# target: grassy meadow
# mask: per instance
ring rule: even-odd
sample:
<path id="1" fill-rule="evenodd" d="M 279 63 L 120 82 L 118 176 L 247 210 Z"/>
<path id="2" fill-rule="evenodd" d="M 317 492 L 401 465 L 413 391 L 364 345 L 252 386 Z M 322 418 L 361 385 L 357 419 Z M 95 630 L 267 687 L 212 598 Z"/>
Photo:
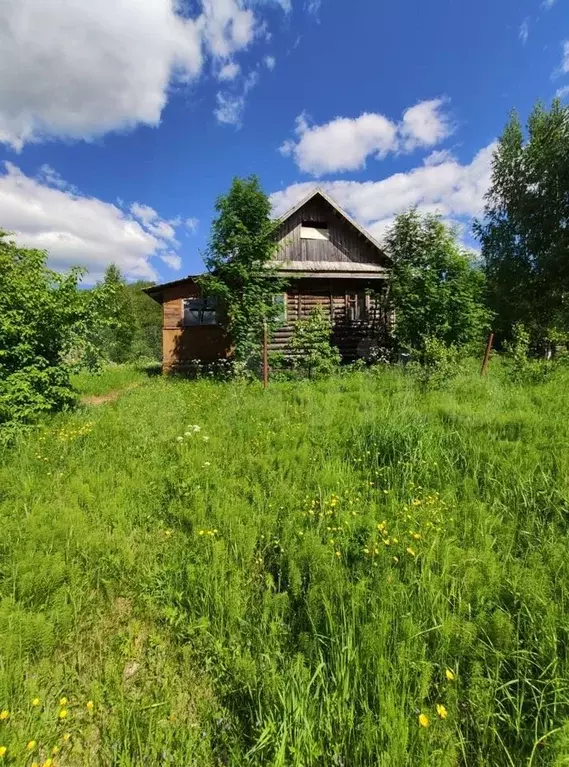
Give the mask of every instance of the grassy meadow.
<path id="1" fill-rule="evenodd" d="M 143 765 L 319 767 L 448 767 L 569 765 L 569 375 L 561 371 L 541 385 L 512 386 L 495 360 L 485 381 L 474 367 L 442 391 L 424 392 L 401 370 L 353 373 L 317 382 L 274 383 L 266 392 L 259 385 L 161 379 L 118 367 L 101 378 L 79 377 L 76 384 L 89 396 L 124 387 L 123 397 L 49 419 L 0 453 L 0 765 Z"/>

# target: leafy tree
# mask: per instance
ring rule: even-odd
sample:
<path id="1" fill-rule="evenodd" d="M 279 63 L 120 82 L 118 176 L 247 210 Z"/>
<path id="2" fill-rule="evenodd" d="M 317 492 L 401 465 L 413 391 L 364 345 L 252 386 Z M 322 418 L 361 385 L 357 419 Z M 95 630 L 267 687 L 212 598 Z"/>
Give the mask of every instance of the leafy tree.
<path id="1" fill-rule="evenodd" d="M 294 366 L 307 372 L 309 376 L 329 374 L 340 362 L 340 353 L 337 347 L 331 345 L 332 329 L 332 324 L 324 315 L 320 307 L 315 307 L 307 319 L 298 321 L 295 325 L 291 345 L 294 356 Z"/>
<path id="2" fill-rule="evenodd" d="M 484 304 L 484 273 L 474 265 L 470 255 L 458 244 L 455 231 L 444 223 L 439 216 L 431 215 L 422 216 L 414 209 L 399 215 L 386 236 L 387 248 L 394 262 L 391 293 L 395 314 L 395 335 L 400 348 L 424 352 L 426 339 L 437 339 L 446 345 L 459 347 L 479 338 L 489 324 L 489 313 Z"/>
<path id="3" fill-rule="evenodd" d="M 208 274 L 199 280 L 204 293 L 216 297 L 221 308 L 222 322 L 233 342 L 235 359 L 250 366 L 259 360 L 264 320 L 272 324 L 279 316 L 279 307 L 273 303 L 273 296 L 283 288 L 270 264 L 276 250 L 275 233 L 275 224 L 271 219 L 271 205 L 256 176 L 244 179 L 235 178 L 228 193 L 218 198 L 215 208 L 218 215 L 213 221 L 208 249 L 205 258 Z"/>
<path id="4" fill-rule="evenodd" d="M 131 348 L 133 360 L 142 358 L 160 360 L 162 355 L 162 307 L 142 291 L 146 288 L 150 287 L 155 283 L 144 281 L 137 281 L 132 283 L 128 283 L 126 287 L 130 295 L 135 322 L 135 333 Z"/>
<path id="5" fill-rule="evenodd" d="M 540 102 L 536 105 L 528 121 L 527 141 L 517 114 L 512 113 L 494 155 L 491 185 L 486 197 L 485 220 L 475 226 L 481 242 L 489 288 L 489 302 L 497 316 L 496 327 L 508 339 L 515 324 L 522 323 L 527 327 L 534 344 L 556 336 L 569 329 L 569 111 L 556 99 L 548 112 Z"/>
<path id="6" fill-rule="evenodd" d="M 8 240 L 6 233 L 0 233 L 0 425 L 12 421 L 31 421 L 43 412 L 61 409 L 72 404 L 75 397 L 68 377 L 74 363 L 94 363 L 98 356 L 97 342 L 113 289 L 105 286 L 93 291 L 79 291 L 79 282 L 83 271 L 77 267 L 64 276 L 48 269 L 46 265 L 47 255 L 44 251 L 23 248 Z"/>
<path id="7" fill-rule="evenodd" d="M 129 289 L 119 267 L 111 263 L 106 269 L 103 283 L 107 290 L 113 297 L 112 303 L 108 305 L 108 323 L 102 332 L 101 344 L 106 357 L 112 362 L 123 363 L 132 359 L 133 343 L 135 338 L 137 327 L 132 297 L 132 293 Z"/>

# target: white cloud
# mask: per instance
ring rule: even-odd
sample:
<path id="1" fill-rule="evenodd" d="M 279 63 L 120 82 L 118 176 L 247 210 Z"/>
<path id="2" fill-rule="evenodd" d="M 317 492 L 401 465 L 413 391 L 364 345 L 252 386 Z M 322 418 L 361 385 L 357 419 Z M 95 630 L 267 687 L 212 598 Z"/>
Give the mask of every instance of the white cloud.
<path id="1" fill-rule="evenodd" d="M 219 81 L 232 81 L 237 77 L 240 72 L 240 67 L 237 63 L 233 62 L 229 62 L 223 66 L 219 72 L 218 77 Z"/>
<path id="2" fill-rule="evenodd" d="M 305 9 L 308 13 L 318 17 L 321 5 L 321 0 L 305 0 Z"/>
<path id="3" fill-rule="evenodd" d="M 529 36 L 529 19 L 526 18 L 520 26 L 519 31 L 519 38 L 524 46 L 526 44 Z"/>
<path id="4" fill-rule="evenodd" d="M 463 222 L 481 213 L 484 203 L 484 195 L 489 186 L 491 175 L 491 161 L 496 144 L 492 143 L 477 154 L 469 165 L 461 165 L 452 155 L 437 158 L 440 162 L 425 164 L 405 173 L 399 173 L 377 182 L 336 181 L 324 182 L 322 188 L 376 237 L 381 237 L 396 215 L 416 205 L 421 212 L 438 212 L 448 219 Z M 280 216 L 310 192 L 315 187 L 312 182 L 293 185 L 271 195 L 274 214 Z"/>
<path id="5" fill-rule="evenodd" d="M 234 52 L 245 48 L 251 41 L 254 35 L 255 19 L 252 10 L 241 8 L 236 0 L 202 0 L 203 13 L 200 18 L 204 23 L 204 37 L 210 49 L 215 56 L 228 57 Z"/>
<path id="6" fill-rule="evenodd" d="M 264 62 L 266 66 L 269 70 L 273 70 L 274 69 L 276 64 L 276 60 L 274 56 L 266 56 L 264 60 Z"/>
<path id="7" fill-rule="evenodd" d="M 305 114 L 298 116 L 295 131 L 298 137 L 298 142 L 288 141 L 281 146 L 281 152 L 286 155 L 291 154 L 300 169 L 315 175 L 320 175 L 335 171 L 355 170 L 363 167 L 368 156 L 383 157 L 390 151 L 395 151 L 397 147 L 397 130 L 395 125 L 383 115 L 365 113 L 356 119 L 338 117 L 325 125 L 309 127 Z"/>
<path id="8" fill-rule="evenodd" d="M 217 121 L 222 124 L 233 125 L 237 127 L 241 127 L 243 113 L 245 106 L 247 94 L 258 84 L 259 76 L 257 72 L 251 72 L 245 79 L 240 90 L 226 91 L 221 91 L 216 94 L 216 101 L 217 105 L 214 114 Z"/>
<path id="9" fill-rule="evenodd" d="M 455 161 L 454 156 L 451 151 L 447 150 L 435 150 L 428 155 L 423 161 L 423 164 L 427 166 L 433 166 L 442 164 L 446 162 L 450 162 Z"/>
<path id="10" fill-rule="evenodd" d="M 563 43 L 563 58 L 561 66 L 561 71 L 565 74 L 569 73 L 569 39 Z"/>
<path id="11" fill-rule="evenodd" d="M 181 269 L 182 265 L 182 258 L 177 254 L 168 252 L 160 255 L 160 259 L 168 266 L 173 270 L 177 271 Z"/>
<path id="12" fill-rule="evenodd" d="M 298 140 L 286 140 L 280 148 L 281 154 L 292 155 L 299 169 L 317 176 L 332 172 L 356 170 L 364 167 L 368 157 L 382 159 L 390 152 L 394 153 L 399 151 L 410 152 L 416 148 L 432 146 L 440 142 L 453 132 L 453 127 L 442 109 L 445 102 L 442 98 L 421 102 L 406 110 L 400 123 L 396 123 L 381 114 L 365 113 L 356 118 L 338 117 L 326 124 L 310 126 L 305 113 L 297 116 L 295 132 Z"/>
<path id="13" fill-rule="evenodd" d="M 165 220 L 160 218 L 158 214 L 154 209 L 147 205 L 136 202 L 130 206 L 130 211 L 133 216 L 140 221 L 147 231 L 162 240 L 168 241 L 177 245 L 175 227 L 181 223 L 179 219 Z"/>
<path id="14" fill-rule="evenodd" d="M 194 217 L 189 217 L 191 218 L 186 219 L 184 223 L 184 224 L 191 233 L 195 233 L 198 229 L 199 225 L 199 219 Z"/>
<path id="15" fill-rule="evenodd" d="M 557 0 L 543 0 L 542 5 L 542 7 L 548 10 L 552 8 L 556 1 Z"/>
<path id="16" fill-rule="evenodd" d="M 183 83 L 199 77 L 206 57 L 226 60 L 249 45 L 262 25 L 251 10 L 243 6 L 254 0 L 199 0 L 201 10 L 193 19 L 182 14 L 180 0 L 40 0 L 6 0 L 0 4 L 0 45 L 3 66 L 0 81 L 0 141 L 20 150 L 25 143 L 53 138 L 90 139 L 110 131 L 132 129 L 136 124 L 158 125 L 173 82 Z"/>
<path id="17" fill-rule="evenodd" d="M 565 97 L 569 97 L 569 85 L 567 85 L 557 90 L 556 95 L 557 98 L 564 99 Z"/>
<path id="18" fill-rule="evenodd" d="M 14 238 L 20 245 L 48 250 L 51 267 L 62 271 L 73 265 L 83 265 L 89 269 L 88 283 L 101 278 L 106 267 L 112 262 L 116 263 L 128 278 L 156 279 L 158 275 L 150 260 L 156 256 L 170 256 L 169 265 L 174 264 L 172 248 L 176 243 L 172 224 L 160 218 L 151 207 L 136 202 L 128 213 L 115 205 L 96 198 L 84 196 L 66 185 L 56 173 L 57 186 L 49 185 L 45 179 L 28 177 L 12 163 L 6 163 L 4 173 L 0 174 L 0 206 L 3 228 L 14 233 Z"/>
<path id="19" fill-rule="evenodd" d="M 454 129 L 447 115 L 443 113 L 442 108 L 445 103 L 444 99 L 440 98 L 421 102 L 405 111 L 399 130 L 404 151 L 412 151 L 416 148 L 434 146 L 453 133 Z"/>

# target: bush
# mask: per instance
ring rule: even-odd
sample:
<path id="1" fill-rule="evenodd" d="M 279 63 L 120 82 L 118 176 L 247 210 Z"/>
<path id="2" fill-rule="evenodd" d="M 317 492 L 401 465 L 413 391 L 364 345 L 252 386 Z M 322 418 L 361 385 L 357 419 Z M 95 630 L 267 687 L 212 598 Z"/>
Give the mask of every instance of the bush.
<path id="1" fill-rule="evenodd" d="M 460 350 L 454 345 L 447 345 L 436 337 L 428 336 L 423 339 L 423 347 L 418 356 L 418 361 L 408 367 L 424 389 L 442 389 L 460 373 L 461 364 Z"/>
<path id="2" fill-rule="evenodd" d="M 331 322 L 326 318 L 320 308 L 316 307 L 312 310 L 308 319 L 297 322 L 295 326 L 291 345 L 294 356 L 294 367 L 307 373 L 310 377 L 330 374 L 340 363 L 341 359 L 339 349 L 331 344 L 332 328 Z"/>
<path id="3" fill-rule="evenodd" d="M 523 323 L 515 323 L 512 329 L 512 339 L 505 344 L 506 353 L 509 364 L 507 368 L 510 381 L 517 385 L 523 385 L 527 383 L 538 383 L 544 380 L 553 372 L 554 366 L 552 362 L 542 359 L 531 359 L 530 354 L 530 333 Z"/>
<path id="4" fill-rule="evenodd" d="M 109 297 L 108 291 L 102 288 L 87 292 L 78 289 L 82 270 L 73 268 L 67 276 L 56 273 L 46 267 L 47 254 L 43 251 L 19 247 L 0 232 L 0 426 L 10 422 L 32 422 L 42 413 L 63 409 L 73 404 L 75 398 L 69 377 L 73 365 L 84 362 L 95 363 L 97 358 L 96 338 L 100 328 L 100 309 Z"/>

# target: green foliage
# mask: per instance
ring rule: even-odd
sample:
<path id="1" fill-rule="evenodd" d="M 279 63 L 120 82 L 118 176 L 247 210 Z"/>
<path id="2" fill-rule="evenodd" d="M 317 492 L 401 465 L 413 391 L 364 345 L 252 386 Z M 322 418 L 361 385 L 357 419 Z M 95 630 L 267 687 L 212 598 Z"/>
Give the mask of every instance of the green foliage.
<path id="1" fill-rule="evenodd" d="M 131 348 L 131 355 L 133 360 L 146 359 L 158 361 L 162 359 L 162 306 L 147 295 L 143 290 L 154 285 L 154 283 L 145 281 L 136 281 L 125 286 L 130 295 L 132 310 L 134 317 L 135 331 Z"/>
<path id="2" fill-rule="evenodd" d="M 461 352 L 455 345 L 448 345 L 436 337 L 423 337 L 423 350 L 418 361 L 410 363 L 409 368 L 424 389 L 441 389 L 448 385 L 459 374 L 461 367 Z"/>
<path id="3" fill-rule="evenodd" d="M 271 205 L 256 176 L 245 179 L 235 178 L 228 193 L 218 198 L 215 208 L 218 215 L 213 221 L 208 249 L 205 258 L 208 274 L 199 280 L 204 292 L 217 298 L 225 316 L 222 321 L 234 343 L 235 361 L 254 368 L 259 364 L 264 320 L 272 324 L 279 315 L 279 308 L 273 301 L 274 295 L 282 290 L 282 286 L 270 264 L 276 249 L 275 235 L 275 224 L 271 219 Z"/>
<path id="4" fill-rule="evenodd" d="M 458 767 L 560 767 L 568 760 L 569 660 L 567 655 L 569 420 L 551 415 L 568 411 L 569 371 L 558 371 L 543 384 L 511 387 L 500 380 L 501 359 L 494 360 L 488 379 L 480 379 L 479 366 L 455 378 L 444 391 L 422 391 L 396 367 L 320 380 L 258 386 L 152 378 L 114 403 L 55 416 L 0 454 L 0 558 L 0 709 L 11 713 L 0 729 L 6 764 L 43 763 L 55 745 L 62 747 L 58 763 L 94 767 L 156 765 L 315 767 Z M 59 721 L 61 697 L 69 698 L 68 717 Z M 38 742 L 33 755 L 25 750 L 31 738 Z M 428 716 L 428 727 L 419 727 L 419 713 Z"/>
<path id="5" fill-rule="evenodd" d="M 107 325 L 102 329 L 101 338 L 101 347 L 105 356 L 110 362 L 123 363 L 132 359 L 133 355 L 133 344 L 136 332 L 136 323 L 132 295 L 120 270 L 115 264 L 110 264 L 105 271 L 103 284 L 113 297 L 113 301 L 108 304 Z"/>
<path id="6" fill-rule="evenodd" d="M 507 369 L 510 380 L 516 384 L 537 383 L 547 378 L 554 371 L 554 366 L 544 360 L 532 358 L 530 356 L 531 337 L 529 332 L 523 323 L 517 322 L 513 326 L 510 340 L 505 343 L 506 354 L 509 364 Z"/>
<path id="7" fill-rule="evenodd" d="M 30 422 L 47 411 L 60 410 L 73 404 L 75 398 L 69 380 L 71 364 L 87 363 L 93 365 L 99 357 L 97 339 L 104 322 L 104 310 L 111 298 L 111 290 L 105 287 L 89 292 L 78 290 L 82 270 L 73 268 L 67 276 L 56 273 L 46 267 L 46 252 L 18 247 L 0 232 L 0 426 L 12 421 Z"/>
<path id="8" fill-rule="evenodd" d="M 320 307 L 315 307 L 306 320 L 301 320 L 295 323 L 291 345 L 293 356 L 293 363 L 295 367 L 307 373 L 310 377 L 330 374 L 340 363 L 341 359 L 339 349 L 331 344 L 332 328 L 330 320 L 325 317 Z"/>
<path id="9" fill-rule="evenodd" d="M 457 242 L 456 233 L 437 216 L 431 215 L 421 216 L 415 209 L 399 215 L 386 237 L 387 248 L 394 262 L 391 295 L 395 311 L 395 337 L 401 349 L 423 351 L 427 337 L 438 339 L 448 346 L 454 345 L 460 347 L 479 339 L 488 327 L 490 315 L 484 304 L 484 273 L 473 264 L 472 259 Z"/>
<path id="10" fill-rule="evenodd" d="M 556 100 L 548 112 L 540 102 L 536 105 L 528 121 L 526 142 L 517 113 L 512 113 L 494 155 L 491 187 L 488 192 L 484 221 L 476 226 L 481 242 L 489 288 L 489 300 L 497 316 L 496 326 L 505 339 L 509 337 L 515 324 L 521 322 L 527 327 L 533 342 L 546 346 L 550 329 L 567 332 L 569 328 L 569 257 L 569 230 L 567 224 L 569 189 L 569 109 Z"/>

